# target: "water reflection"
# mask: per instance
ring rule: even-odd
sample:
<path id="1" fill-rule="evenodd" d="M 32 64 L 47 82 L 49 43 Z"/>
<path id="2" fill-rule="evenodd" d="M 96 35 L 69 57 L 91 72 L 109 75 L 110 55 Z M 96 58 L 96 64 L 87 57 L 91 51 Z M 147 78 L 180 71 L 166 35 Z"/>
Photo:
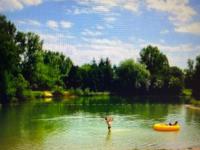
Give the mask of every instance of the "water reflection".
<path id="1" fill-rule="evenodd" d="M 46 102 L 43 100 L 30 102 L 16 106 L 2 107 L 0 110 L 0 149 L 8 150 L 13 149 L 33 149 L 37 150 L 42 149 L 57 149 L 62 146 L 63 149 L 74 148 L 81 149 L 84 147 L 87 149 L 92 149 L 91 143 L 95 143 L 97 148 L 102 149 L 129 149 L 137 147 L 142 149 L 142 146 L 150 146 L 154 148 L 171 148 L 170 145 L 179 145 L 185 147 L 193 146 L 198 144 L 200 140 L 200 112 L 187 109 L 181 105 L 148 103 L 133 103 L 123 98 L 101 97 L 91 98 L 82 97 L 82 98 L 57 102 L 53 100 Z M 182 127 L 179 133 L 163 133 L 152 131 L 152 124 L 159 122 L 166 122 L 176 120 L 174 119 L 179 119 Z M 113 126 L 111 132 L 107 132 L 107 128 L 105 128 L 105 123 L 103 118 L 108 115 L 112 115 L 114 118 Z"/>
<path id="2" fill-rule="evenodd" d="M 107 133 L 106 140 L 107 142 L 111 141 L 111 137 L 112 139 L 111 135 L 111 131 L 108 131 Z"/>

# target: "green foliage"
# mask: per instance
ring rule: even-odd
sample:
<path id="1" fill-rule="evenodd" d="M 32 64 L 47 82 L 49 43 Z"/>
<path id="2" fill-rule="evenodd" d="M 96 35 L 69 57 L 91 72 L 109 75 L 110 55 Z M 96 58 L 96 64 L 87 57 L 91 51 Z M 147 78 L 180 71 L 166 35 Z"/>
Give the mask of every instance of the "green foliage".
<path id="1" fill-rule="evenodd" d="M 0 53 L 1 57 L 0 62 L 0 98 L 2 103 L 6 103 L 13 97 L 23 98 L 23 91 L 29 88 L 29 82 L 31 89 L 37 90 L 45 90 L 54 88 L 54 86 L 64 86 L 63 79 L 66 75 L 67 76 L 71 68 L 72 64 L 71 60 L 58 52 L 44 51 L 42 47 L 43 42 L 38 35 L 30 32 L 26 33 L 16 31 L 15 25 L 10 22 L 6 20 L 5 16 L 0 16 L 0 49 L 1 49 Z"/>
<path id="2" fill-rule="evenodd" d="M 184 89 L 182 92 L 182 93 L 183 96 L 187 96 L 191 97 L 192 95 L 192 90 L 190 89 Z"/>
<path id="3" fill-rule="evenodd" d="M 150 45 L 148 46 L 147 47 L 142 49 L 140 53 L 140 62 L 146 65 L 148 70 L 149 70 L 152 75 L 156 75 L 161 74 L 167 70 L 169 66 L 168 60 L 166 56 L 162 53 L 161 53 L 157 47 L 154 47 Z"/>
<path id="4" fill-rule="evenodd" d="M 7 100 L 9 100 L 13 97 L 15 97 L 16 90 L 15 83 L 13 79 L 14 79 L 14 77 L 11 73 L 7 72 L 5 72 L 4 78 L 5 76 L 4 83 L 5 87 L 4 85 L 4 91 L 7 98 Z"/>
<path id="5" fill-rule="evenodd" d="M 35 79 L 34 83 L 36 87 L 33 88 L 43 90 L 52 89 L 56 84 L 56 83 L 59 79 L 59 70 L 53 66 L 50 66 L 50 64 L 44 64 L 44 60 L 42 59 L 44 59 L 43 54 L 44 56 L 44 52 L 39 52 L 36 54 L 36 58 L 37 62 L 36 60 L 35 71 Z"/>
<path id="6" fill-rule="evenodd" d="M 200 100 L 196 100 L 192 99 L 190 102 L 191 104 L 195 106 L 200 107 Z"/>
<path id="7" fill-rule="evenodd" d="M 64 77 L 68 76 L 70 69 L 71 71 L 72 64 L 72 60 L 71 62 L 70 58 L 64 56 L 64 55 L 57 52 L 45 51 L 43 56 L 44 58 L 44 64 L 48 66 L 49 70 L 48 75 L 49 73 L 50 79 L 53 79 L 53 85 L 62 86 L 64 86 Z"/>
<path id="8" fill-rule="evenodd" d="M 129 59 L 122 62 L 121 63 L 116 69 L 117 83 L 117 87 L 121 89 L 117 89 L 125 93 L 134 93 L 134 90 L 140 89 L 145 92 L 145 89 L 148 89 L 149 85 L 150 74 L 148 70 L 147 71 L 146 66 L 138 63 L 135 63 L 134 60 L 130 59 Z"/>
<path id="9" fill-rule="evenodd" d="M 185 69 L 185 79 L 184 80 L 186 88 L 192 88 L 192 81 L 194 73 L 194 61 L 190 59 L 188 59 L 187 65 L 188 63 L 188 67 L 189 68 Z"/>
<path id="10" fill-rule="evenodd" d="M 200 55 L 196 57 L 196 63 L 193 76 L 192 81 L 192 86 L 193 94 L 195 98 L 200 99 L 200 84 L 199 86 L 200 82 Z"/>
<path id="11" fill-rule="evenodd" d="M 28 89 L 29 85 L 28 81 L 25 80 L 22 74 L 20 74 L 15 78 L 15 82 L 16 94 L 15 94 L 17 98 L 24 99 L 25 99 L 24 95 L 24 91 L 26 91 Z"/>
<path id="12" fill-rule="evenodd" d="M 24 52 L 22 56 L 23 60 L 21 66 L 24 77 L 30 82 L 31 86 L 32 89 L 36 90 L 40 90 L 51 89 L 56 85 L 58 85 L 63 86 L 63 82 L 62 78 L 67 75 L 71 67 L 72 63 L 70 59 L 65 57 L 64 55 L 57 52 L 45 51 L 42 48 L 42 46 L 43 42 L 41 41 L 39 36 L 33 33 L 26 33 L 18 32 L 17 37 L 18 45 L 22 50 L 23 48 Z"/>
<path id="13" fill-rule="evenodd" d="M 74 95 L 81 96 L 85 95 L 83 93 L 83 90 L 79 88 L 73 89 L 73 88 L 68 91 Z"/>
<path id="14" fill-rule="evenodd" d="M 15 40 L 16 36 L 16 29 L 14 24 L 13 24 L 9 21 L 7 21 L 5 16 L 0 15 L 0 57 L 1 55 L 0 64 L 0 98 L 2 103 L 4 104 L 9 102 L 9 98 L 10 99 L 15 96 L 16 90 L 16 88 L 13 79 L 18 73 L 20 71 L 20 67 L 19 69 L 21 59 L 20 55 L 21 55 L 23 51 L 17 46 L 17 41 Z"/>
<path id="15" fill-rule="evenodd" d="M 27 81 L 28 80 L 30 82 L 31 86 L 34 85 L 37 79 L 36 78 L 37 71 L 35 70 L 37 69 L 38 55 L 39 52 L 42 51 L 42 46 L 43 42 L 41 41 L 39 36 L 33 33 L 27 32 L 29 33 L 24 33 L 18 32 L 17 39 L 16 39 L 18 44 L 21 50 L 22 48 L 24 51 L 21 57 L 23 58 L 23 60 L 21 66 L 23 75 Z"/>
<path id="16" fill-rule="evenodd" d="M 200 85 L 199 87 L 200 79 L 200 55 L 198 56 L 197 56 L 195 61 L 190 59 L 188 61 L 188 67 L 185 71 L 185 84 L 186 88 L 190 88 L 192 89 L 192 93 L 193 95 L 196 99 L 200 99 Z"/>
<path id="17" fill-rule="evenodd" d="M 178 95 L 176 94 L 181 94 L 184 87 L 184 75 L 182 71 L 182 70 L 177 67 L 170 67 L 168 73 L 168 79 L 170 80 L 167 80 L 168 84 L 168 88 L 170 93 L 173 94 Z"/>
<path id="18" fill-rule="evenodd" d="M 113 77 L 113 70 L 110 62 L 109 59 L 103 60 L 102 58 L 98 64 L 97 64 L 95 60 L 90 64 L 86 64 L 80 67 L 76 66 L 72 66 L 71 70 L 70 70 L 69 74 L 65 79 L 65 83 L 68 88 L 79 88 L 84 89 L 88 88 L 92 90 L 93 91 L 103 91 L 110 90 L 112 85 Z"/>
<path id="19" fill-rule="evenodd" d="M 184 75 L 182 71 L 182 70 L 177 67 L 170 67 L 168 61 L 167 57 L 162 53 L 160 51 L 157 47 L 154 47 L 150 45 L 145 48 L 142 49 L 140 53 L 140 62 L 146 65 L 151 74 L 151 78 L 150 93 L 157 94 L 173 94 L 177 95 L 181 94 L 182 91 L 184 87 Z"/>
<path id="20" fill-rule="evenodd" d="M 182 80 L 181 82 L 179 78 L 175 77 L 171 77 L 169 81 L 169 89 L 171 90 L 170 93 L 176 93 L 174 94 L 180 93 L 181 93 L 181 92 L 183 88 L 183 84 Z"/>
<path id="21" fill-rule="evenodd" d="M 55 86 L 53 90 L 53 95 L 56 97 L 63 96 L 64 94 L 64 89 L 60 86 Z"/>

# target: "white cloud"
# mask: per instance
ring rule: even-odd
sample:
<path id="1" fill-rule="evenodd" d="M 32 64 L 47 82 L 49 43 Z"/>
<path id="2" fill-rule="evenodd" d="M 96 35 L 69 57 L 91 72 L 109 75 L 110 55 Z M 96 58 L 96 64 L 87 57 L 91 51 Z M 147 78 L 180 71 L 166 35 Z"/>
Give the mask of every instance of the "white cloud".
<path id="1" fill-rule="evenodd" d="M 147 45 L 151 45 L 156 46 L 160 49 L 160 51 L 164 53 L 167 57 L 171 66 L 178 66 L 182 68 L 185 68 L 187 65 L 187 59 L 190 58 L 194 59 L 195 56 L 199 55 L 200 51 L 200 45 L 185 44 L 169 45 L 165 43 L 160 43 L 148 42 L 144 41 L 140 43 L 139 44 L 140 49 L 141 49 L 147 46 Z"/>
<path id="2" fill-rule="evenodd" d="M 167 29 L 163 29 L 165 30 L 160 31 L 160 34 L 168 34 L 169 32 L 169 30 Z"/>
<path id="3" fill-rule="evenodd" d="M 47 26 L 52 29 L 54 30 L 58 28 L 59 26 L 57 22 L 53 20 L 49 20 L 48 22 L 47 20 Z"/>
<path id="4" fill-rule="evenodd" d="M 99 25 L 97 25 L 96 28 L 98 30 L 103 30 L 105 28 L 103 26 Z"/>
<path id="5" fill-rule="evenodd" d="M 75 37 L 71 35 L 67 34 L 69 35 L 59 34 L 60 33 L 54 34 L 46 34 L 38 32 L 36 33 L 39 34 L 41 38 L 41 39 L 45 41 L 45 43 L 49 43 L 60 44 L 63 42 L 64 43 L 69 40 L 72 39 L 76 38 Z"/>
<path id="6" fill-rule="evenodd" d="M 55 34 L 57 35 L 51 34 L 40 34 L 41 37 L 44 41 L 44 48 L 52 50 L 61 52 L 70 57 L 76 65 L 80 65 L 82 64 L 91 62 L 94 57 L 97 60 L 101 59 L 99 58 L 104 58 L 109 57 L 109 58 L 113 64 L 117 64 L 121 61 L 128 58 L 134 58 L 136 59 L 138 55 L 138 51 L 136 51 L 132 43 L 124 42 L 120 40 L 116 39 L 111 39 L 91 38 L 84 38 L 84 42 L 77 44 L 70 44 L 70 42 L 66 42 L 66 37 L 62 34 Z"/>
<path id="7" fill-rule="evenodd" d="M 62 20 L 62 21 L 48 20 L 46 24 L 49 28 L 55 30 L 61 28 L 69 29 L 70 28 L 73 26 L 73 23 L 69 21 Z"/>
<path id="8" fill-rule="evenodd" d="M 139 1 L 133 0 L 127 0 L 127 1 L 123 3 L 123 8 L 132 12 L 138 12 L 139 10 Z"/>
<path id="9" fill-rule="evenodd" d="M 10 11 L 19 10 L 23 9 L 24 7 L 34 5 L 32 6 L 37 5 L 38 5 L 42 3 L 42 0 L 0 0 L 0 12 Z"/>
<path id="10" fill-rule="evenodd" d="M 80 4 L 85 6 L 89 6 L 93 11 L 86 11 L 91 13 L 97 12 L 106 13 L 112 12 L 111 11 L 115 8 L 119 8 L 124 10 L 128 10 L 135 13 L 136 12 L 139 10 L 139 0 L 124 0 L 126 1 L 120 0 L 75 0 Z M 84 12 L 85 12 L 85 11 L 81 11 Z M 80 10 L 79 12 L 81 12 Z"/>
<path id="11" fill-rule="evenodd" d="M 161 43 L 150 42 L 146 42 L 144 39 L 143 41 L 139 43 L 140 47 L 140 48 L 147 47 L 145 46 L 150 45 L 157 46 L 162 52 L 166 53 L 170 53 L 181 52 L 179 53 L 186 52 L 192 52 L 194 50 L 194 46 L 191 44 L 183 44 L 173 45 L 169 45 L 165 43 L 161 42 Z"/>
<path id="12" fill-rule="evenodd" d="M 78 8 L 80 7 L 74 7 L 70 9 L 66 9 L 66 13 L 71 14 L 71 13 L 75 15 L 86 14 L 94 13 L 94 12 L 91 8 L 85 7 L 87 8 L 82 7 Z"/>
<path id="13" fill-rule="evenodd" d="M 80 33 L 85 36 L 90 36 L 95 37 L 93 36 L 98 36 L 102 35 L 102 32 L 98 31 L 94 31 L 87 29 L 86 29 L 82 32 Z"/>
<path id="14" fill-rule="evenodd" d="M 73 24 L 71 22 L 67 21 L 64 21 L 64 20 L 60 22 L 61 27 L 64 28 L 71 28 Z"/>
<path id="15" fill-rule="evenodd" d="M 25 25 L 38 26 L 38 27 L 42 25 L 41 24 L 39 21 L 30 19 L 25 19 L 23 20 L 17 20 L 16 23 L 19 24 Z"/>
<path id="16" fill-rule="evenodd" d="M 112 23 L 117 20 L 116 19 L 115 17 L 105 17 L 104 20 L 108 23 Z"/>
<path id="17" fill-rule="evenodd" d="M 107 13 L 111 11 L 110 10 L 108 7 L 101 5 L 100 6 L 96 6 L 91 9 L 95 12 L 103 12 Z"/>
<path id="18" fill-rule="evenodd" d="M 79 7 L 75 6 L 77 7 L 74 7 L 70 9 L 66 9 L 66 12 L 69 13 L 76 15 L 85 14 L 102 13 L 100 14 L 104 13 L 102 14 L 106 13 L 106 14 L 110 13 L 111 10 L 105 6 L 93 6 Z"/>
<path id="19" fill-rule="evenodd" d="M 135 48 L 132 43 L 124 42 L 120 40 L 116 39 L 104 39 L 94 38 L 92 39 L 85 39 L 85 43 L 83 44 L 76 45 L 76 51 L 78 51 L 78 55 L 73 55 L 71 56 L 76 63 L 81 64 L 88 62 L 89 62 L 94 58 L 97 60 L 101 59 L 99 58 L 104 58 L 108 57 L 111 61 L 113 64 L 117 64 L 121 61 L 128 58 L 132 58 L 136 59 L 138 55 L 138 51 Z"/>
<path id="20" fill-rule="evenodd" d="M 198 14 L 197 13 L 189 4 L 189 0 L 146 0 L 147 8 L 152 9 L 159 11 L 164 12 L 168 14 L 168 18 L 173 24 L 175 28 L 174 30 L 177 32 L 188 33 L 198 35 L 200 35 L 200 30 L 199 25 L 200 27 L 200 22 L 194 22 L 193 17 Z M 161 31 L 161 34 L 165 34 L 169 32 L 167 32 Z"/>
<path id="21" fill-rule="evenodd" d="M 200 45 L 185 44 L 169 45 L 166 43 L 162 43 L 147 42 L 142 39 L 135 39 L 134 42 L 128 41 L 130 42 L 125 42 L 118 39 L 99 38 L 91 37 L 90 38 L 84 37 L 81 39 L 84 41 L 74 44 L 72 44 L 71 40 L 76 37 L 71 36 L 67 36 L 63 34 L 41 34 L 40 32 L 41 39 L 45 40 L 44 41 L 44 48 L 52 50 L 61 52 L 70 57 L 76 65 L 80 65 L 85 63 L 89 63 L 94 58 L 97 60 L 108 57 L 113 64 L 117 64 L 121 61 L 128 58 L 133 58 L 136 60 L 139 56 L 140 50 L 150 44 L 159 48 L 163 53 L 167 55 L 170 65 L 175 65 L 180 67 L 185 68 L 187 64 L 186 63 L 188 58 L 194 58 L 200 51 Z"/>
<path id="22" fill-rule="evenodd" d="M 197 14 L 195 10 L 191 7 L 189 5 L 189 0 L 146 0 L 147 7 L 150 9 L 153 9 L 159 11 L 165 12 L 169 14 L 169 20 L 173 22 L 175 24 L 181 24 L 187 22 L 191 20 L 193 16 Z"/>
<path id="23" fill-rule="evenodd" d="M 178 32 L 184 33 L 188 33 L 196 35 L 200 35 L 200 22 L 194 22 L 192 23 L 186 24 L 178 26 L 175 27 L 175 31 Z"/>

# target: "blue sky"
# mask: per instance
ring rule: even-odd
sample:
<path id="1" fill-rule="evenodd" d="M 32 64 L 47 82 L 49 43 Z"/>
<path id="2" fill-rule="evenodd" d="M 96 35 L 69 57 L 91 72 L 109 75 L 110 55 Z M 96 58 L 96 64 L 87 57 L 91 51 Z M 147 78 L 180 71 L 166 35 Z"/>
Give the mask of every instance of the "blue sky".
<path id="1" fill-rule="evenodd" d="M 10 20 L 15 23 L 18 29 L 27 32 L 29 31 L 38 33 L 44 41 L 44 48 L 61 52 L 70 57 L 76 65 L 80 65 L 84 63 L 89 63 L 93 58 L 98 59 L 108 57 L 114 65 L 125 59 L 130 58 L 138 59 L 140 50 L 150 44 L 158 47 L 168 58 L 171 66 L 176 65 L 182 68 L 187 67 L 187 59 L 190 58 L 194 59 L 198 55 L 200 55 L 200 0 L 0 0 L 0 13 L 5 14 L 8 18 Z"/>

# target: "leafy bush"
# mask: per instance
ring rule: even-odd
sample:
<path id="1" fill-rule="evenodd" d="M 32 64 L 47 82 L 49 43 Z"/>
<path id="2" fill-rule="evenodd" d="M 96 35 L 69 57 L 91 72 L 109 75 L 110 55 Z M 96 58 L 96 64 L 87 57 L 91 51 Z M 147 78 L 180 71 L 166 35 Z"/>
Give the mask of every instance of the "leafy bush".
<path id="1" fill-rule="evenodd" d="M 27 89 L 29 85 L 28 81 L 25 80 L 22 74 L 19 74 L 17 78 L 15 79 L 16 85 L 15 84 L 16 88 L 16 97 L 21 99 L 25 99 L 24 94 L 25 90 Z"/>
<path id="2" fill-rule="evenodd" d="M 60 86 L 55 86 L 53 90 L 53 96 L 59 97 L 57 96 L 63 96 L 64 94 L 64 89 Z"/>

